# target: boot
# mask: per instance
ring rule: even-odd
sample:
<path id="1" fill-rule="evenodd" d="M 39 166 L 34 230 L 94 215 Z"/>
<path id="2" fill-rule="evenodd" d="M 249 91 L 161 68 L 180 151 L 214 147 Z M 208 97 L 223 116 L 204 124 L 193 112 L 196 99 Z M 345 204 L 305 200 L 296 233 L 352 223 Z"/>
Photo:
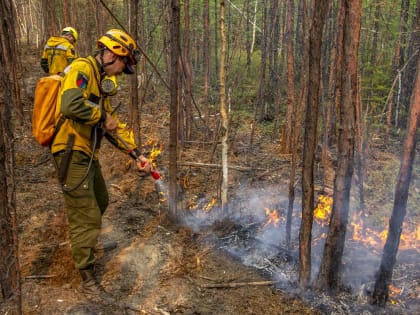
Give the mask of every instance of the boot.
<path id="1" fill-rule="evenodd" d="M 114 241 L 111 241 L 103 242 L 100 241 L 95 245 L 94 250 L 95 253 L 106 252 L 110 251 L 116 248 L 118 244 Z"/>
<path id="2" fill-rule="evenodd" d="M 114 298 L 104 290 L 104 289 L 97 281 L 94 275 L 93 266 L 87 267 L 89 268 L 79 270 L 80 274 L 82 278 L 82 282 L 79 289 L 80 293 L 84 294 L 87 299 L 93 302 L 104 302 L 110 304 L 115 304 L 116 302 Z"/>

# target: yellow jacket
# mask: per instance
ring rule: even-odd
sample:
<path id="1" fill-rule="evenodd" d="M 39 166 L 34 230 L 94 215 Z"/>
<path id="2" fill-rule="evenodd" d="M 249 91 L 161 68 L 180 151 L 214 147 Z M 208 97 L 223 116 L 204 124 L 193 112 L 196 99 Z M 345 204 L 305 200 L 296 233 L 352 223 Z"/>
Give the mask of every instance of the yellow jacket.
<path id="1" fill-rule="evenodd" d="M 105 112 L 110 113 L 117 122 L 116 137 L 106 134 L 106 137 L 123 152 L 128 153 L 136 148 L 133 132 L 127 128 L 126 124 L 120 122 L 117 113 L 113 111 L 110 101 L 106 96 L 101 95 L 99 86 L 100 78 L 99 68 L 97 62 L 92 56 L 85 58 L 78 58 L 66 69 L 59 93 L 56 110 L 56 121 L 62 115 L 66 118 L 57 133 L 51 146 L 51 151 L 53 154 L 66 149 L 67 144 L 70 132 L 75 135 L 73 150 L 81 151 L 85 153 L 89 156 L 92 154 L 93 130 L 95 126 L 100 127 L 105 119 Z M 98 159 L 99 145 L 98 141 L 94 154 L 94 158 Z M 99 142 L 102 134 L 100 131 L 98 140 Z"/>
<path id="2" fill-rule="evenodd" d="M 77 58 L 73 44 L 67 39 L 63 37 L 59 36 L 51 36 L 48 40 L 44 48 L 41 59 L 41 66 L 46 73 L 53 74 L 57 74 L 62 73 L 67 66 L 75 59 Z"/>

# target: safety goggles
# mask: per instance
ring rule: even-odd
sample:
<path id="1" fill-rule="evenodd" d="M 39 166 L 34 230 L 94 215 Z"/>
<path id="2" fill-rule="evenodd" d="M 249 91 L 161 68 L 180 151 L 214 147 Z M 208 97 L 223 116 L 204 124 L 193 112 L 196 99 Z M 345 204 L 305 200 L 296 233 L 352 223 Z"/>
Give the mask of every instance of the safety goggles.
<path id="1" fill-rule="evenodd" d="M 131 74 L 135 73 L 135 67 L 137 63 L 137 60 L 135 54 L 131 54 L 127 56 L 119 56 L 120 59 L 124 62 L 125 66 L 123 72 L 127 74 Z"/>

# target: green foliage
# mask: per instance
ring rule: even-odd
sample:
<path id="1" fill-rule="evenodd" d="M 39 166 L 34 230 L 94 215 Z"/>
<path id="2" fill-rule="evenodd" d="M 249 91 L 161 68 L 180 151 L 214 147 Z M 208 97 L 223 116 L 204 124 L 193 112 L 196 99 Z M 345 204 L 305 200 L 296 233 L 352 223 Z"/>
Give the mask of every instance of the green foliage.
<path id="1" fill-rule="evenodd" d="M 374 65 L 366 64 L 364 68 L 365 76 L 362 76 L 362 91 L 364 107 L 369 106 L 372 117 L 376 117 L 381 114 L 385 105 L 388 95 L 390 91 L 393 78 L 392 79 L 391 74 L 390 65 Z"/>
<path id="2" fill-rule="evenodd" d="M 385 154 L 376 158 L 375 165 L 371 165 L 368 169 L 368 173 L 365 185 L 365 195 L 367 206 L 367 213 L 369 214 L 371 222 L 385 229 L 392 212 L 393 207 L 395 188 L 397 182 L 397 178 L 400 166 L 400 161 L 397 156 L 389 154 Z M 410 184 L 409 194 L 407 202 L 407 221 L 420 217 L 420 210 L 418 206 L 420 203 L 420 193 L 419 195 L 420 180 L 419 176 L 420 172 L 420 160 L 413 167 L 413 173 L 412 180 Z"/>
<path id="3" fill-rule="evenodd" d="M 258 79 L 260 76 L 260 50 L 254 51 L 251 57 L 251 65 L 246 65 L 246 51 L 240 51 L 235 55 L 237 55 L 233 60 L 228 73 L 228 78 L 227 85 L 233 92 L 233 104 L 234 109 L 252 109 L 258 94 Z"/>

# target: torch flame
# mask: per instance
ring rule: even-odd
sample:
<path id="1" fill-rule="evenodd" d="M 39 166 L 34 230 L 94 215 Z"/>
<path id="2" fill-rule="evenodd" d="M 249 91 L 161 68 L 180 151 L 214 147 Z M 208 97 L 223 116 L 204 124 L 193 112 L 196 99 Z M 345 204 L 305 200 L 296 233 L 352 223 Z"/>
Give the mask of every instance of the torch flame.
<path id="1" fill-rule="evenodd" d="M 162 151 L 162 144 L 156 141 L 149 139 L 143 146 L 144 148 L 149 147 L 151 147 L 149 157 L 150 162 L 152 163 L 153 167 L 157 167 L 156 159 L 161 155 Z"/>

